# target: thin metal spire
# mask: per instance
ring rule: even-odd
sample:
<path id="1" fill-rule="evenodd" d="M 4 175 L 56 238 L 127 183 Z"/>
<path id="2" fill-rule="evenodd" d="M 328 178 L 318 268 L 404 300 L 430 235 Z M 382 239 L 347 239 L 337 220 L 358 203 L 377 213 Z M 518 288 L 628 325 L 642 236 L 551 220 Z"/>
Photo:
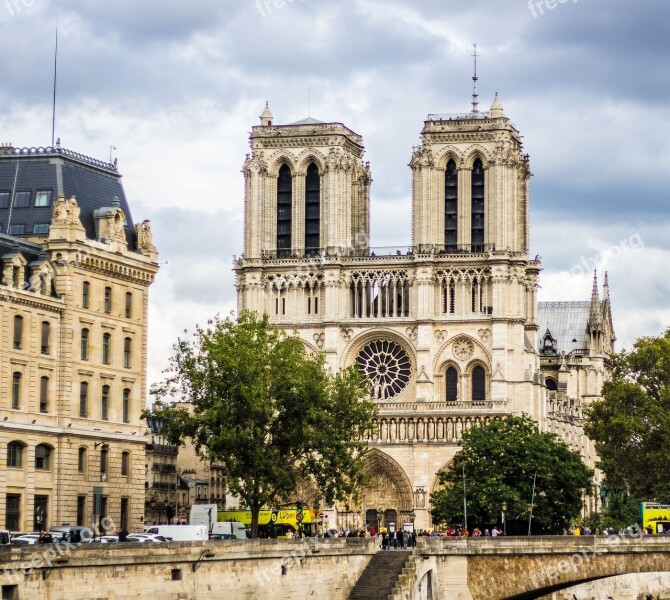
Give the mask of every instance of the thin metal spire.
<path id="1" fill-rule="evenodd" d="M 477 72 L 477 59 L 479 55 L 477 53 L 477 44 L 473 44 L 474 52 L 473 56 L 474 60 L 474 75 L 472 79 L 473 81 L 472 111 L 472 113 L 478 113 L 478 102 L 477 83 L 478 79 Z"/>
<path id="2" fill-rule="evenodd" d="M 54 64 L 53 96 L 52 109 L 52 127 L 51 146 L 53 147 L 55 143 L 55 130 L 56 108 L 57 79 L 57 65 L 58 43 L 58 12 L 57 14 L 56 30 L 55 41 Z"/>

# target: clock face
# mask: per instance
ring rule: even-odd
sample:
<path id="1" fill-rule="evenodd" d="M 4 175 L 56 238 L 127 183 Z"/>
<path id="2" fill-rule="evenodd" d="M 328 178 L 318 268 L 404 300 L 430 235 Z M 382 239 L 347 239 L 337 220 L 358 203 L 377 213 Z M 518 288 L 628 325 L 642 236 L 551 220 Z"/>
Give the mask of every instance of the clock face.
<path id="1" fill-rule="evenodd" d="M 460 338 L 454 342 L 453 349 L 453 353 L 456 358 L 460 360 L 467 360 L 473 355 L 474 351 L 474 345 L 472 341 L 468 339 L 464 338 Z"/>

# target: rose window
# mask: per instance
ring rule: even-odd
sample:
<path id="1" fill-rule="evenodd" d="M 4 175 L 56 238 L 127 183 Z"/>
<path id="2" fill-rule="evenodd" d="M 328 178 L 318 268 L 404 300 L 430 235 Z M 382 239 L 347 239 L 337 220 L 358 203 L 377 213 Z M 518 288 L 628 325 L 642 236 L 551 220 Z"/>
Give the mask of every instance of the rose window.
<path id="1" fill-rule="evenodd" d="M 404 390 L 409 382 L 411 374 L 411 362 L 406 352 L 400 345 L 388 340 L 376 340 L 366 345 L 359 353 L 356 360 L 359 371 L 370 380 L 372 388 L 372 395 L 374 399 L 382 400 L 392 398 Z"/>

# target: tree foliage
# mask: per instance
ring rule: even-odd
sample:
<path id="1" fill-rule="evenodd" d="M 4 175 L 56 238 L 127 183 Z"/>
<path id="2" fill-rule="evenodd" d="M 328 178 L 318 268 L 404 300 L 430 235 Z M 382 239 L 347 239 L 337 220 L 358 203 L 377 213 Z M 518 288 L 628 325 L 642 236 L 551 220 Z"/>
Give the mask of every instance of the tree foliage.
<path id="1" fill-rule="evenodd" d="M 594 442 L 600 460 L 599 464 L 609 484 L 622 488 L 627 488 L 631 495 L 648 500 L 670 502 L 670 483 L 664 472 L 664 467 L 670 459 L 670 329 L 658 337 L 644 337 L 637 340 L 631 352 L 621 352 L 613 357 L 613 378 L 603 385 L 603 400 L 594 401 L 586 412 L 585 432 Z"/>
<path id="2" fill-rule="evenodd" d="M 224 466 L 230 491 L 244 500 L 252 510 L 252 535 L 256 537 L 258 513 L 263 506 L 290 500 L 301 480 L 311 479 L 327 502 L 348 497 L 359 489 L 363 474 L 361 459 L 367 446 L 361 440 L 365 431 L 371 428 L 376 411 L 359 372 L 353 366 L 333 376 L 326 373 L 324 355 L 309 355 L 299 338 L 288 335 L 270 323 L 268 316 L 244 311 L 236 320 L 214 318 L 205 329 L 197 327 L 193 341 L 178 340 L 165 380 L 151 390 L 159 399 L 157 411 L 162 420 L 162 434 L 173 443 L 180 444 L 189 438 L 200 456 Z M 192 409 L 169 403 L 172 398 L 192 403 Z"/>
<path id="3" fill-rule="evenodd" d="M 438 523 L 464 523 L 464 478 L 468 522 L 469 526 L 489 527 L 501 523 L 501 507 L 504 501 L 507 505 L 506 517 L 508 534 L 527 533 L 529 515 L 528 510 L 533 494 L 533 482 L 535 477 L 532 526 L 533 533 L 558 533 L 581 513 L 583 492 L 590 489 L 593 471 L 584 464 L 579 454 L 571 449 L 554 434 L 538 431 L 537 424 L 528 417 L 510 416 L 502 420 L 493 421 L 482 427 L 474 427 L 463 434 L 462 449 L 457 453 L 447 469 L 439 473 L 439 481 L 446 486 L 432 494 L 433 518 Z"/>

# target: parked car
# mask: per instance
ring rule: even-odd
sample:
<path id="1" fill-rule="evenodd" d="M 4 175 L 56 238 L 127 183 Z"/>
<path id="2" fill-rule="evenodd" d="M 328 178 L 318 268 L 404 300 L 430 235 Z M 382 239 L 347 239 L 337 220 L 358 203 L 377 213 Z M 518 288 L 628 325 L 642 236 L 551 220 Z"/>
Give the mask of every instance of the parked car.
<path id="1" fill-rule="evenodd" d="M 33 534 L 23 534 L 16 536 L 12 536 L 11 544 L 18 545 L 33 545 L 39 542 L 40 535 L 37 533 Z"/>
<path id="2" fill-rule="evenodd" d="M 144 534 L 129 534 L 127 537 L 127 542 L 137 542 L 141 543 L 150 542 L 165 542 L 170 541 L 170 539 L 160 535 Z"/>
<path id="3" fill-rule="evenodd" d="M 48 532 L 52 537 L 54 542 L 59 542 L 65 540 L 73 543 L 82 542 L 88 542 L 92 540 L 94 533 L 91 529 L 85 526 L 60 525 L 51 527 Z"/>

